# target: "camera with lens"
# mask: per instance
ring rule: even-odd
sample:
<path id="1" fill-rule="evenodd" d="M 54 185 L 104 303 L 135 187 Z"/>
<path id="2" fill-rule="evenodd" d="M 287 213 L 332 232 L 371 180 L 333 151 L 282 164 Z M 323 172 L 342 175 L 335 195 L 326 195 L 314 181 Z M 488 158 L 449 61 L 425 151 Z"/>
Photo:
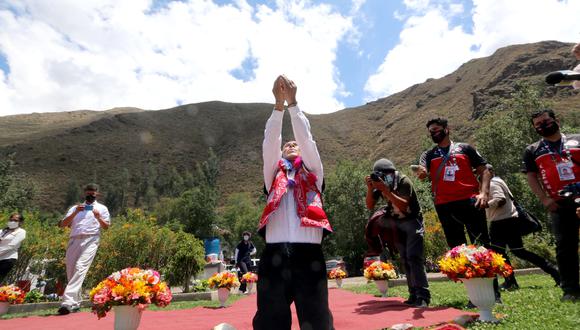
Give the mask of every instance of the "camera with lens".
<path id="1" fill-rule="evenodd" d="M 373 171 L 370 175 L 371 180 L 377 182 L 381 181 L 386 182 L 386 175 L 383 173 L 379 171 Z"/>
<path id="2" fill-rule="evenodd" d="M 558 192 L 559 196 L 566 197 L 566 198 L 578 196 L 580 197 L 580 182 L 575 183 L 569 184 L 565 186 L 559 191 Z"/>

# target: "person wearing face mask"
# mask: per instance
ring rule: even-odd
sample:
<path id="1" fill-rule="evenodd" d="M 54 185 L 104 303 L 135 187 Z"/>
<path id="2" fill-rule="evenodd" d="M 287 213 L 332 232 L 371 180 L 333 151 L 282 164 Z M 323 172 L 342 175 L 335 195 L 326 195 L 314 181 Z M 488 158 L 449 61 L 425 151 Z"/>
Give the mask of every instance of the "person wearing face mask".
<path id="1" fill-rule="evenodd" d="M 577 60 L 580 60 L 580 43 L 579 43 L 575 45 L 572 50 L 572 54 L 574 55 Z M 573 82 L 572 85 L 574 89 L 580 89 L 580 81 L 578 80 L 577 80 Z M 579 64 L 572 70 L 580 73 L 580 64 Z"/>
<path id="2" fill-rule="evenodd" d="M 18 258 L 18 250 L 26 235 L 26 231 L 21 226 L 24 220 L 21 214 L 17 213 L 12 213 L 10 216 L 5 228 L 0 231 L 0 285 L 4 284 L 4 280 L 10 271 L 14 266 Z"/>
<path id="3" fill-rule="evenodd" d="M 59 223 L 59 227 L 71 227 L 69 242 L 66 253 L 66 269 L 68 282 L 64 292 L 62 305 L 58 310 L 59 315 L 65 315 L 70 313 L 79 311 L 82 298 L 82 285 L 92 262 L 96 254 L 99 245 L 101 229 L 107 229 L 110 225 L 110 215 L 107 207 L 97 201 L 98 193 L 98 186 L 95 184 L 87 184 L 84 189 L 85 195 L 85 202 L 71 207 L 65 216 Z"/>
<path id="4" fill-rule="evenodd" d="M 417 307 L 428 307 L 431 298 L 424 263 L 424 233 L 423 220 L 419 203 L 411 181 L 408 177 L 398 172 L 391 161 L 383 158 L 376 161 L 373 167 L 374 175 L 365 177 L 365 181 L 367 186 L 366 203 L 367 208 L 372 211 L 381 197 L 387 203 L 379 210 L 385 213 L 382 217 L 383 225 L 391 231 L 395 246 L 399 252 L 401 259 L 401 263 L 404 267 L 406 275 L 409 294 L 409 299 L 405 301 L 406 304 Z"/>
<path id="5" fill-rule="evenodd" d="M 548 210 L 552 221 L 552 228 L 556 241 L 556 257 L 561 279 L 561 287 L 563 291 L 562 301 L 580 301 L 579 267 L 578 252 L 580 221 L 580 209 L 574 202 L 573 198 L 563 198 L 558 193 L 564 186 L 580 182 L 580 134 L 563 135 L 560 131 L 560 123 L 552 109 L 541 109 L 531 115 L 531 123 L 538 134 L 542 136 L 540 140 L 528 146 L 524 152 L 522 172 L 526 173 L 527 178 L 530 188 Z"/>
<path id="6" fill-rule="evenodd" d="M 420 158 L 420 164 L 415 172 L 419 179 L 430 179 L 435 208 L 449 248 L 455 247 L 467 243 L 465 232 L 466 230 L 471 244 L 483 245 L 487 248 L 491 248 L 486 218 L 485 209 L 488 205 L 491 174 L 486 166 L 487 162 L 476 150 L 473 146 L 465 143 L 451 141 L 447 118 L 436 118 L 428 121 L 426 126 L 431 137 L 436 146 L 422 154 Z M 494 286 L 496 301 L 501 302 L 499 286 L 496 278 Z M 477 176 L 481 178 L 478 182 Z"/>
<path id="7" fill-rule="evenodd" d="M 323 235 L 332 231 L 329 221 L 322 207 L 323 167 L 316 143 L 311 135 L 309 121 L 297 105 L 296 97 L 297 87 L 294 82 L 284 76 L 279 76 L 275 81 L 272 91 L 275 98 L 275 107 L 266 123 L 263 144 L 263 161 L 264 187 L 267 194 L 267 202 L 259 222 L 258 233 L 265 238 L 266 244 L 259 262 L 257 290 L 257 311 L 253 320 L 253 329 L 279 329 L 288 330 L 292 328 L 291 303 L 295 305 L 300 328 L 321 330 L 334 329 L 332 316 L 328 303 L 328 290 L 324 255 L 321 246 Z M 295 140 L 282 145 L 282 129 L 285 101 L 287 105 Z"/>
<path id="8" fill-rule="evenodd" d="M 239 269 L 238 275 L 240 279 L 245 273 L 246 273 L 250 270 L 251 264 L 251 256 L 256 254 L 257 251 L 254 245 L 250 240 L 251 235 L 249 231 L 244 231 L 242 235 L 242 240 L 236 247 L 234 254 L 234 258 L 236 262 L 236 265 Z M 246 291 L 246 283 L 242 282 L 239 289 L 242 293 Z"/>

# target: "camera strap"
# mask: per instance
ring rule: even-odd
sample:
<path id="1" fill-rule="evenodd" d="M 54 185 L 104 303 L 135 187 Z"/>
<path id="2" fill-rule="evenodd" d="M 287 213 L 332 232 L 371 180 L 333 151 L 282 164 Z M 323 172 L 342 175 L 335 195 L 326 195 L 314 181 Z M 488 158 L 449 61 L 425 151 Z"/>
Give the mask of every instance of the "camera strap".
<path id="1" fill-rule="evenodd" d="M 443 169 L 445 165 L 449 159 L 452 154 L 455 147 L 455 144 L 452 142 L 450 145 L 449 150 L 443 157 L 442 161 L 439 166 L 436 172 L 435 179 L 432 183 L 433 187 L 433 193 L 434 197 L 436 196 L 438 188 L 438 181 L 441 175 Z M 441 148 L 439 148 L 439 149 L 441 153 Z"/>

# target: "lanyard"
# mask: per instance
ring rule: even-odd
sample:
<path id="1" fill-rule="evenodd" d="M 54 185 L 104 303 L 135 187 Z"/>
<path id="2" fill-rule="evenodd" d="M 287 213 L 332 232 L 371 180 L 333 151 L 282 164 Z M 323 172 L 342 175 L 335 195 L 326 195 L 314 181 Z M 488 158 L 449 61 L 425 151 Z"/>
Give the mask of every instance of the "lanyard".
<path id="1" fill-rule="evenodd" d="M 449 159 L 453 154 L 453 149 L 454 151 L 455 146 L 453 141 L 452 140 L 447 153 L 444 153 L 443 149 L 440 147 L 438 147 L 438 150 L 441 155 L 443 159 L 442 162 L 442 166 L 446 166 L 445 165 Z M 453 164 L 456 165 L 455 156 L 453 156 Z"/>
<path id="2" fill-rule="evenodd" d="M 558 154 L 561 158 L 563 161 L 566 157 L 567 160 L 571 160 L 572 158 L 571 152 L 566 144 L 567 139 L 565 135 L 563 134 L 562 133 L 560 142 L 561 141 L 559 150 L 554 150 L 550 144 L 545 141 L 547 140 L 542 140 L 542 142 L 546 148 L 550 151 L 551 155 L 551 157 L 554 163 L 558 163 L 554 155 L 554 154 Z"/>

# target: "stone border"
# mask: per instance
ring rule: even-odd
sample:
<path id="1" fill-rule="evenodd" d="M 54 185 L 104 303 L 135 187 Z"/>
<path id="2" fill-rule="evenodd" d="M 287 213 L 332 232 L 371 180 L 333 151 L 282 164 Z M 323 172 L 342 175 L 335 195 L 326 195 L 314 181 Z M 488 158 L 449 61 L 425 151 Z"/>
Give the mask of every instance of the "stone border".
<path id="1" fill-rule="evenodd" d="M 56 312 L 60 306 L 62 302 L 42 302 L 40 303 L 32 303 L 13 305 L 9 306 L 7 314 L 20 313 L 27 313 L 44 310 L 48 310 L 52 309 Z M 217 293 L 209 292 L 200 292 L 198 293 L 177 293 L 173 294 L 172 302 L 192 301 L 207 300 L 217 300 Z M 83 300 L 81 304 L 81 308 L 91 308 L 91 303 L 87 300 Z"/>

